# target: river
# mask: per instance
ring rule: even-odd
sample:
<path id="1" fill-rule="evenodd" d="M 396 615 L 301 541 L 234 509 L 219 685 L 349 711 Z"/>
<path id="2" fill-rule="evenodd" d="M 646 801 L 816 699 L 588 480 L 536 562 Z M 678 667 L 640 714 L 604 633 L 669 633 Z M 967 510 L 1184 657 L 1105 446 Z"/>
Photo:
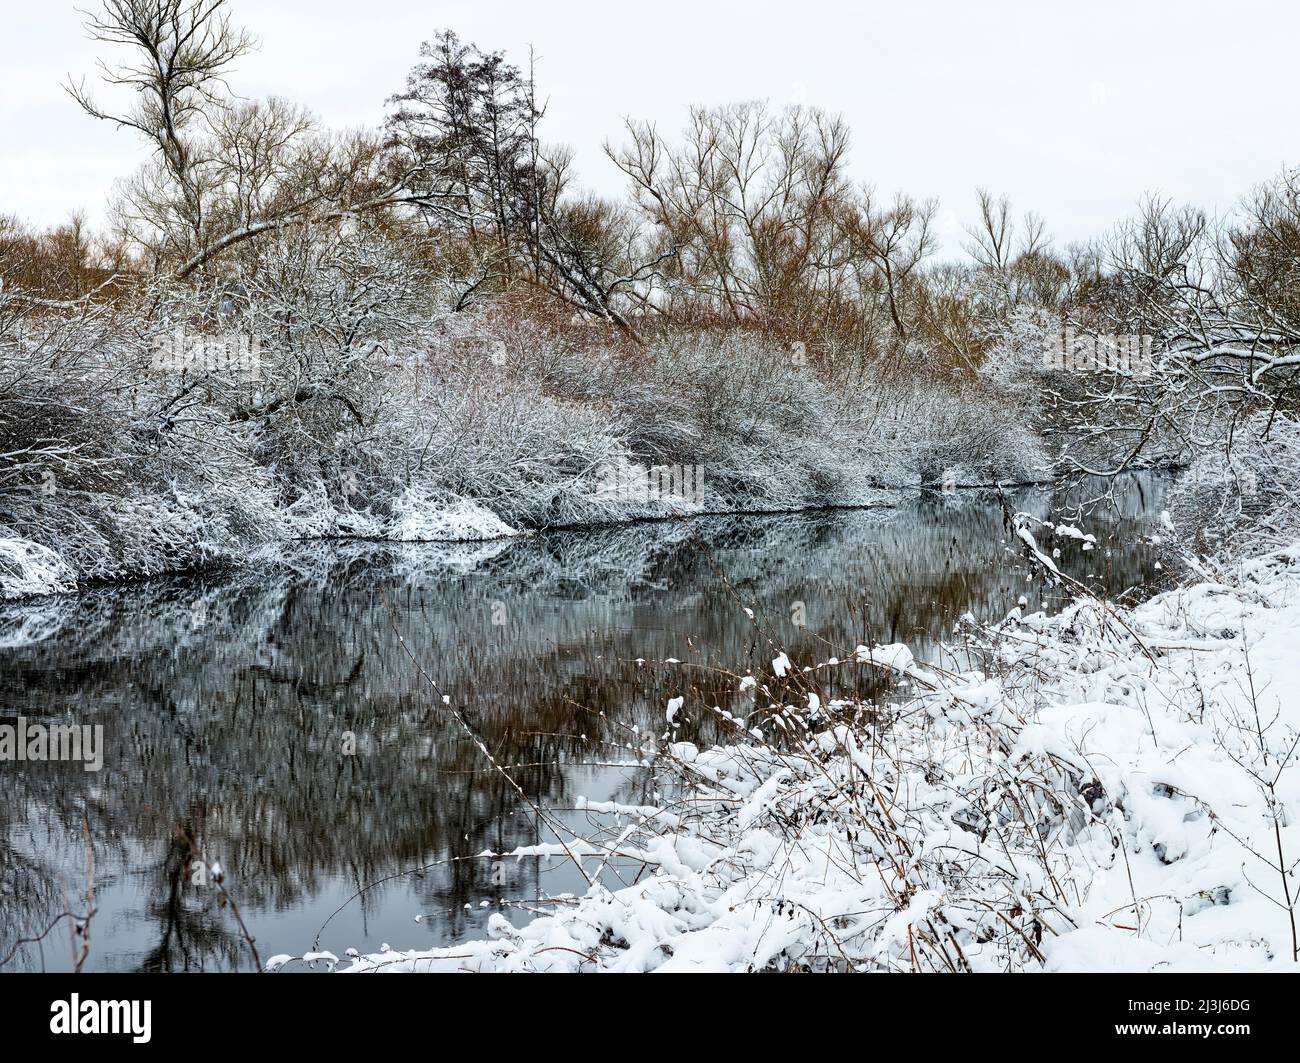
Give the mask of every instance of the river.
<path id="1" fill-rule="evenodd" d="M 254 952 L 204 867 L 216 860 L 260 957 L 324 948 L 432 947 L 482 935 L 494 910 L 518 922 L 544 909 L 547 896 L 582 888 L 572 867 L 559 859 L 477 859 L 546 837 L 532 808 L 486 763 L 439 695 L 463 710 L 533 803 L 572 811 L 578 799 L 648 801 L 649 773 L 630 765 L 630 730 L 663 732 L 667 699 L 684 693 L 720 706 L 736 696 L 734 674 L 768 664 L 779 646 L 798 663 L 849 653 L 860 642 L 908 642 L 919 657 L 934 656 L 962 613 L 1000 620 L 1024 593 L 1033 607 L 1059 608 L 1059 591 L 1042 600 L 1024 560 L 1006 540 L 1000 504 L 987 492 L 902 495 L 896 508 L 698 519 L 546 533 L 473 544 L 304 543 L 285 546 L 238 570 L 102 588 L 0 608 L 0 719 L 103 726 L 105 764 L 95 773 L 73 763 L 0 762 L 0 969 L 67 970 L 74 964 L 68 921 L 31 943 L 65 907 L 84 908 L 88 837 L 93 840 L 95 905 L 86 970 L 250 970 Z M 1063 568 L 1110 595 L 1138 599 L 1159 586 L 1158 550 L 1142 539 L 1155 528 L 1164 481 L 1145 474 L 1120 481 L 1117 503 L 1080 518 L 1073 508 L 1097 487 L 1018 489 L 1013 504 L 1038 516 L 1082 521 L 1099 537 L 1096 549 L 1064 548 Z M 687 711 L 678 736 L 707 744 L 715 733 Z M 841 693 L 874 694 L 868 674 L 845 670 Z"/>

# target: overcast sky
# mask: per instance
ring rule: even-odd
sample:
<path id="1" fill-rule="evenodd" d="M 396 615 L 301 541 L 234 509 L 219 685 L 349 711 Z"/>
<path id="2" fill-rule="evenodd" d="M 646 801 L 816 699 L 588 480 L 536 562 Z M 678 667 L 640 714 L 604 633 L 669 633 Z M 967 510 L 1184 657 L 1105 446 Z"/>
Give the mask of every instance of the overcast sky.
<path id="1" fill-rule="evenodd" d="M 231 0 L 232 17 L 260 37 L 259 51 L 241 61 L 230 83 L 242 96 L 280 95 L 308 105 L 329 125 L 375 124 L 417 56 L 418 44 L 444 26 L 523 64 L 534 45 L 542 93 L 550 99 L 546 139 L 571 145 L 584 183 L 607 195 L 619 194 L 624 184 L 600 150 L 605 138 L 618 138 L 623 116 L 655 120 L 664 131 L 680 129 L 690 105 L 765 98 L 777 105 L 800 102 L 843 113 L 853 130 L 852 174 L 880 189 L 938 197 L 944 252 L 957 254 L 977 184 L 1010 196 L 1016 208 L 1036 210 L 1060 242 L 1094 235 L 1125 215 L 1148 190 L 1224 210 L 1254 183 L 1298 160 L 1295 43 L 1300 37 L 1300 6 L 1287 3 L 1001 2 L 875 2 L 655 0 L 647 4 L 505 0 Z M 67 74 L 90 74 L 102 47 L 87 41 L 78 12 L 63 0 L 0 0 L 0 211 L 41 223 L 56 223 L 77 208 L 99 221 L 113 180 L 135 168 L 144 150 L 131 134 L 85 118 L 59 86 Z"/>

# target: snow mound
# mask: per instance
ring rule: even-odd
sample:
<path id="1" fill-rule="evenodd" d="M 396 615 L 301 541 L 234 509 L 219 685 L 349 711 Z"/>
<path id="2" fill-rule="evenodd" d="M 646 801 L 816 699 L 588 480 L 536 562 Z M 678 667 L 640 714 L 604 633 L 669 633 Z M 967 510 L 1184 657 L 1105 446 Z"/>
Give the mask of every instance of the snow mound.
<path id="1" fill-rule="evenodd" d="M 477 542 L 515 536 L 520 533 L 486 507 L 472 500 L 417 488 L 407 488 L 382 507 L 358 509 L 335 503 L 321 485 L 302 495 L 286 509 L 286 521 L 293 535 L 302 539 L 357 538 L 397 542 Z"/>
<path id="2" fill-rule="evenodd" d="M 58 553 L 47 547 L 29 540 L 6 538 L 0 540 L 0 598 L 8 599 L 68 592 L 76 590 L 76 578 L 71 568 Z"/>
<path id="3" fill-rule="evenodd" d="M 459 499 L 450 503 L 440 503 L 408 490 L 395 502 L 393 525 L 387 537 L 398 541 L 409 542 L 452 541 L 479 541 L 513 536 L 520 534 L 488 509 L 469 499 Z"/>

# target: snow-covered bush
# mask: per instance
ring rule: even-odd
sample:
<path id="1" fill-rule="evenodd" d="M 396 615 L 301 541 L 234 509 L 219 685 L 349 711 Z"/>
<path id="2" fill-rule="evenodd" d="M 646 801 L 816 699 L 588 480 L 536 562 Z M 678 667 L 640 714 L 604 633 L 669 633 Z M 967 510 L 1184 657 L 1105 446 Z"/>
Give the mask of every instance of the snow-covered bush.
<path id="1" fill-rule="evenodd" d="M 876 399 L 879 411 L 872 442 L 881 452 L 882 464 L 892 456 L 913 483 L 938 484 L 947 479 L 958 484 L 990 484 L 1000 482 L 1032 482 L 1051 478 L 1053 466 L 1020 397 L 993 388 L 954 381 L 942 383 L 922 380 L 909 380 L 884 387 Z"/>
<path id="2" fill-rule="evenodd" d="M 1262 548 L 1276 548 L 1294 540 L 1300 533 L 1300 422 L 1291 417 L 1259 414 L 1239 426 L 1230 443 L 1204 449 L 1180 476 L 1169 498 L 1169 510 L 1175 530 L 1198 552 L 1213 554 L 1252 552 Z"/>
<path id="3" fill-rule="evenodd" d="M 1032 304 L 1013 307 L 1004 318 L 989 323 L 984 357 L 977 378 L 987 386 L 980 409 L 996 406 L 1015 413 L 1016 431 L 1031 434 L 1041 455 L 1034 460 L 1066 472 L 1174 464 L 1185 455 L 1188 423 L 1171 424 L 1157 416 L 1136 427 L 1113 414 L 1126 407 L 1134 387 L 1150 385 L 1142 370 L 1142 342 L 1133 338 L 1134 348 L 1125 347 L 1125 358 L 1138 351 L 1133 367 L 1122 366 L 1118 346 L 1104 348 L 1112 354 L 1097 352 L 1098 336 L 1069 317 Z M 1096 333 L 1113 332 L 1116 326 L 1102 322 L 1095 325 Z M 1104 359 L 1113 355 L 1118 370 L 1111 371 Z"/>
<path id="4" fill-rule="evenodd" d="M 1060 341 L 1062 322 L 1058 316 L 1038 306 L 1026 305 L 1014 307 L 1008 312 L 1004 321 L 992 327 L 992 334 L 987 337 L 987 348 L 978 372 L 980 377 L 993 383 L 1023 402 L 1033 396 L 1050 364 L 1049 353 Z"/>
<path id="5" fill-rule="evenodd" d="M 20 539 L 0 539 L 0 598 L 7 599 L 72 591 L 76 586 L 76 576 L 65 561 L 53 550 L 40 544 Z"/>
<path id="6" fill-rule="evenodd" d="M 863 471 L 847 468 L 844 458 L 852 443 L 838 431 L 835 402 L 815 372 L 791 362 L 789 349 L 743 332 L 670 336 L 651 348 L 639 372 L 619 394 L 610 396 L 631 446 L 647 460 L 699 463 L 705 470 L 708 488 L 722 508 L 775 509 L 842 503 Z"/>
<path id="7" fill-rule="evenodd" d="M 406 440 L 420 440 L 420 469 L 437 470 L 437 482 L 459 496 L 474 497 L 514 525 L 539 526 L 665 515 L 683 509 L 592 492 L 601 470 L 624 466 L 695 466 L 702 471 L 705 510 L 776 509 L 851 502 L 871 473 L 853 460 L 854 441 L 837 416 L 837 404 L 813 371 L 790 364 L 789 351 L 746 334 L 680 334 L 655 339 L 633 353 L 612 340 L 571 328 L 568 335 L 538 327 L 510 329 L 512 319 L 498 312 L 474 317 L 461 314 L 439 325 L 444 334 L 428 336 L 424 367 L 412 372 L 399 419 Z M 527 351 L 518 346 L 519 332 L 531 337 Z"/>
<path id="8" fill-rule="evenodd" d="M 223 412 L 220 401 L 229 384 L 217 373 L 158 371 L 152 358 L 169 329 L 165 319 L 143 317 L 124 307 L 86 305 L 2 319 L 0 334 L 0 538 L 27 540 L 53 552 L 77 581 L 132 577 L 239 559 L 252 546 L 278 533 L 268 473 L 250 459 L 246 432 Z"/>
<path id="9" fill-rule="evenodd" d="M 260 543 L 279 537 L 443 538 L 694 513 L 875 503 L 882 487 L 913 486 L 951 472 L 959 482 L 1039 479 L 1043 462 L 1031 431 L 998 396 L 922 378 L 859 391 L 838 386 L 783 345 L 744 329 L 660 330 L 642 346 L 542 305 L 505 298 L 462 313 L 445 310 L 437 276 L 371 225 L 284 232 L 235 257 L 229 278 L 209 286 L 161 282 L 111 308 L 78 305 L 19 321 L 4 338 L 7 354 L 0 393 L 0 535 L 40 543 L 59 554 L 79 580 L 118 578 L 240 560 Z M 161 359 L 158 351 L 188 356 L 196 345 L 238 340 L 252 357 L 237 368 Z M 606 488 L 628 470 L 648 481 L 689 470 L 693 488 L 686 496 Z"/>

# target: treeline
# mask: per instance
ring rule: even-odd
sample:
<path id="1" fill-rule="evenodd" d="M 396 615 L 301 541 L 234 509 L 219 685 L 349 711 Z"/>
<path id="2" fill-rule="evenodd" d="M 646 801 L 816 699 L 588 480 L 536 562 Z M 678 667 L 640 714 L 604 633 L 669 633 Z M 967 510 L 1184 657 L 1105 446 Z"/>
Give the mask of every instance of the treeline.
<path id="1" fill-rule="evenodd" d="M 670 508 L 599 496 L 590 487 L 610 465 L 691 464 L 705 469 L 705 508 L 779 508 L 869 501 L 876 486 L 1029 479 L 1202 459 L 1195 481 L 1211 493 L 1225 528 L 1253 507 L 1285 535 L 1286 484 L 1300 364 L 1300 178 L 1289 171 L 1260 187 L 1226 220 L 1153 199 L 1098 240 L 1060 250 L 1042 221 L 981 190 L 964 259 L 939 258 L 932 201 L 882 197 L 849 177 L 850 130 L 832 113 L 747 103 L 694 110 L 680 137 L 634 121 L 605 148 L 630 188 L 617 202 L 582 191 L 567 152 L 547 144 L 535 73 L 444 31 L 427 43 L 377 129 L 335 132 L 289 100 L 242 100 L 225 81 L 254 42 L 217 0 L 108 0 L 86 26 L 104 48 L 103 80 L 134 106 L 115 111 L 84 81 L 67 87 L 87 116 L 135 131 L 147 151 L 142 167 L 116 188 L 108 226 L 93 235 L 79 219 L 45 233 L 0 222 L 0 544 L 8 587 L 38 585 L 34 564 L 60 585 L 244 555 L 256 543 L 284 534 L 356 534 L 413 538 L 668 513 Z M 1057 349 L 1068 334 L 1141 337 L 1152 363 L 1083 371 Z M 240 358 L 208 359 L 213 339 L 236 345 Z"/>

